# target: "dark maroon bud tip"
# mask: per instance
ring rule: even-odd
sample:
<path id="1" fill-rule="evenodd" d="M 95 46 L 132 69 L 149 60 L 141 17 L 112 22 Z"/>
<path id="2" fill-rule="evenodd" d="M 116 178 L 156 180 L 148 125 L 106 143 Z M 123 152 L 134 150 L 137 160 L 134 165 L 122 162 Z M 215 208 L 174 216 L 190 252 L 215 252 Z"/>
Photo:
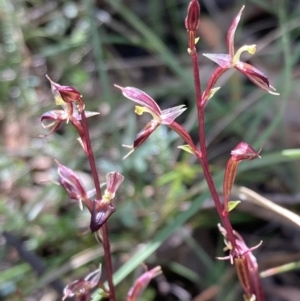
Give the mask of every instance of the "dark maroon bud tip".
<path id="1" fill-rule="evenodd" d="M 92 233 L 93 233 L 99 230 L 102 226 L 115 211 L 116 210 L 114 206 L 110 203 L 103 201 L 95 200 L 93 204 L 93 208 L 91 213 L 91 217 L 90 228 Z"/>

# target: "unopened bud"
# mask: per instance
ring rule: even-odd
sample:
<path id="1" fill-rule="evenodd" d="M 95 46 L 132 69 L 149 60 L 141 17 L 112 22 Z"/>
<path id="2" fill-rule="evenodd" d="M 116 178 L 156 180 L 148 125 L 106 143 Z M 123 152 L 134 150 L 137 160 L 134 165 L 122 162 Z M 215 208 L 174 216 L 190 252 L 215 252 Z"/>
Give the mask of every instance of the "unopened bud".
<path id="1" fill-rule="evenodd" d="M 80 93 L 74 88 L 70 86 L 63 86 L 58 84 L 51 80 L 49 76 L 47 74 L 46 76 L 49 81 L 50 81 L 53 95 L 58 105 L 62 105 L 64 101 L 65 102 L 68 103 L 77 102 L 81 102 L 82 97 Z"/>
<path id="2" fill-rule="evenodd" d="M 185 26 L 188 31 L 196 31 L 198 27 L 199 23 L 200 10 L 200 6 L 198 2 L 198 0 L 194 0 L 190 1 L 187 12 L 187 16 L 185 20 Z"/>
<path id="3" fill-rule="evenodd" d="M 93 207 L 91 213 L 91 217 L 90 228 L 93 233 L 99 230 L 102 226 L 115 211 L 116 210 L 114 206 L 109 202 L 102 200 L 95 200 L 93 203 Z"/>
<path id="4" fill-rule="evenodd" d="M 127 301 L 137 301 L 139 297 L 145 289 L 151 280 L 152 279 L 162 273 L 161 268 L 162 267 L 158 266 L 148 271 L 143 274 L 136 280 L 134 284 L 129 291 L 127 295 Z"/>
<path id="5" fill-rule="evenodd" d="M 87 195 L 82 183 L 78 175 L 72 170 L 63 165 L 57 161 L 56 162 L 58 165 L 58 180 L 61 185 L 66 190 L 69 195 L 70 198 L 73 199 L 78 200 L 82 199 L 83 200 L 87 199 Z"/>
<path id="6" fill-rule="evenodd" d="M 256 158 L 261 158 L 259 154 L 259 152 L 255 151 L 250 145 L 244 142 L 240 142 L 231 152 L 232 158 L 236 160 L 237 161 L 248 160 L 252 160 Z"/>

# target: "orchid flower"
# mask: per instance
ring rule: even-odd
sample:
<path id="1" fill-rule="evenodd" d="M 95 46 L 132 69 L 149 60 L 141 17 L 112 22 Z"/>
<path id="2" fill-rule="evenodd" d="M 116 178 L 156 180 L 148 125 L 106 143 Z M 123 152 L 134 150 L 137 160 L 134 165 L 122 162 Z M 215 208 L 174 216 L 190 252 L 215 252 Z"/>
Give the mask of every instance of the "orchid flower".
<path id="1" fill-rule="evenodd" d="M 279 93 L 273 92 L 277 90 L 270 85 L 269 81 L 267 77 L 263 72 L 251 65 L 247 63 L 240 61 L 240 57 L 243 52 L 246 51 L 251 54 L 254 54 L 256 51 L 256 45 L 245 45 L 238 49 L 238 50 L 235 54 L 234 44 L 234 40 L 235 32 L 241 17 L 244 7 L 244 5 L 234 19 L 228 31 L 227 38 L 227 45 L 229 50 L 229 54 L 203 54 L 203 55 L 216 63 L 220 66 L 217 70 L 213 84 L 216 82 L 216 79 L 220 77 L 219 73 L 223 74 L 227 70 L 231 68 L 235 68 L 236 69 L 248 77 L 250 81 L 251 81 L 261 89 L 266 91 L 271 94 L 275 95 L 279 95 Z M 207 90 L 203 97 L 205 98 L 209 92 Z M 209 84 L 210 88 L 214 86 Z M 214 78 L 214 76 L 211 77 Z"/>
<path id="2" fill-rule="evenodd" d="M 51 80 L 49 76 L 46 76 L 50 82 L 52 91 L 56 104 L 62 106 L 63 110 L 53 110 L 45 112 L 41 117 L 41 123 L 44 128 L 50 128 L 50 132 L 44 136 L 44 137 L 49 135 L 56 131 L 63 122 L 69 123 L 70 120 L 72 124 L 75 127 L 81 137 L 83 134 L 83 130 L 81 124 L 80 125 L 81 116 L 77 108 L 76 103 L 78 103 L 82 108 L 81 101 L 81 96 L 79 92 L 74 88 L 70 86 L 62 86 L 58 84 Z M 86 117 L 90 117 L 100 114 L 97 112 L 85 112 Z"/>
<path id="3" fill-rule="evenodd" d="M 152 115 L 153 119 L 136 135 L 133 145 L 122 145 L 132 149 L 124 158 L 125 159 L 147 139 L 155 130 L 159 125 L 172 125 L 173 121 L 186 110 L 185 105 L 182 105 L 163 110 L 161 110 L 157 103 L 148 95 L 144 92 L 136 88 L 132 87 L 122 87 L 115 85 L 116 87 L 120 89 L 125 97 L 141 105 L 135 107 L 135 114 L 141 115 L 146 112 Z"/>
<path id="4" fill-rule="evenodd" d="M 94 195 L 94 190 L 86 191 L 82 182 L 80 178 L 77 173 L 57 161 L 56 162 L 58 165 L 58 180 L 60 184 L 67 192 L 70 198 L 73 199 L 78 200 L 81 211 L 83 206 L 82 203 L 83 203 L 91 213 L 90 228 L 92 232 L 95 232 L 101 228 L 101 227 L 111 215 L 115 211 L 115 207 L 113 206 L 112 201 L 114 199 L 116 191 L 117 191 L 124 179 L 123 175 L 117 172 L 111 172 L 106 175 L 106 189 L 103 195 L 101 200 L 93 200 L 89 199 Z"/>

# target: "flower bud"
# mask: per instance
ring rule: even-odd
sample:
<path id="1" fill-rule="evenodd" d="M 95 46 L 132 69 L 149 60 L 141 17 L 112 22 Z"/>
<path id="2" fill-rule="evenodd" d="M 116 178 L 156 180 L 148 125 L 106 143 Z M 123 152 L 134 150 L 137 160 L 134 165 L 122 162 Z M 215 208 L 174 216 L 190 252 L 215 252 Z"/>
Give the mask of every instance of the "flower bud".
<path id="1" fill-rule="evenodd" d="M 257 152 L 248 144 L 244 142 L 240 142 L 231 152 L 231 157 L 228 162 L 225 170 L 223 184 L 224 206 L 225 213 L 230 211 L 230 208 L 228 206 L 229 198 L 236 176 L 237 170 L 239 163 L 243 160 L 252 160 L 256 158 L 260 158 L 259 152 Z"/>
<path id="2" fill-rule="evenodd" d="M 76 102 L 81 102 L 82 97 L 80 93 L 74 88 L 70 86 L 62 86 L 52 81 L 48 75 L 46 75 L 47 79 L 50 81 L 53 95 L 56 101 L 56 104 L 61 105 L 62 105 L 63 102 L 69 103 Z"/>
<path id="3" fill-rule="evenodd" d="M 73 301 L 90 301 L 91 299 L 91 290 L 97 286 L 98 285 L 103 285 L 99 282 L 101 274 L 100 270 L 96 270 L 88 275 L 83 279 L 76 280 L 70 284 L 65 287 L 64 292 L 63 290 L 64 295 L 62 299 L 63 300 L 70 297 L 74 297 Z"/>
<path id="4" fill-rule="evenodd" d="M 78 175 L 72 170 L 63 165 L 57 161 L 56 162 L 58 165 L 58 180 L 61 185 L 67 192 L 70 198 L 76 200 L 83 201 L 90 211 L 92 210 L 92 205 L 90 200 L 88 199 L 86 191 Z"/>
<path id="5" fill-rule="evenodd" d="M 244 142 L 240 142 L 231 152 L 232 158 L 238 161 L 247 160 L 252 160 L 256 158 L 261 158 L 259 154 L 259 152 L 255 151 L 250 145 Z"/>
<path id="6" fill-rule="evenodd" d="M 185 20 L 185 26 L 188 31 L 196 31 L 198 27 L 199 23 L 200 10 L 200 6 L 198 0 L 193 0 L 191 1 L 190 1 L 187 12 L 187 16 Z"/>
<path id="7" fill-rule="evenodd" d="M 124 179 L 124 176 L 117 172 L 111 172 L 106 175 L 106 185 L 107 187 L 103 196 L 104 199 L 111 201 L 115 196 L 116 191 L 117 191 Z"/>
<path id="8" fill-rule="evenodd" d="M 102 226 L 115 211 L 116 210 L 114 206 L 111 203 L 104 200 L 95 200 L 93 203 L 93 207 L 91 213 L 91 217 L 90 228 L 93 233 L 99 230 Z"/>
<path id="9" fill-rule="evenodd" d="M 152 279 L 162 273 L 161 268 L 162 267 L 158 266 L 148 271 L 143 274 L 136 280 L 134 284 L 130 289 L 127 295 L 127 297 L 126 301 L 137 301 L 139 297 L 145 289 L 151 280 Z"/>

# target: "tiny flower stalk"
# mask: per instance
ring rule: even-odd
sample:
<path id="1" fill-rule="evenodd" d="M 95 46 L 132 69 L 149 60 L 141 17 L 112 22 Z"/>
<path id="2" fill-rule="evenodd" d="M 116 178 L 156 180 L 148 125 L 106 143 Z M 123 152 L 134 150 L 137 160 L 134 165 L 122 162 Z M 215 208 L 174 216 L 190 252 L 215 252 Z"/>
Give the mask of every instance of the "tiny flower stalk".
<path id="1" fill-rule="evenodd" d="M 228 162 L 225 170 L 223 184 L 224 206 L 224 214 L 228 214 L 230 210 L 229 205 L 229 199 L 230 195 L 236 176 L 238 166 L 241 161 L 246 160 L 252 160 L 256 158 L 260 158 L 259 152 L 255 151 L 251 146 L 244 142 L 241 142 L 233 149 L 231 153 L 231 157 Z"/>

